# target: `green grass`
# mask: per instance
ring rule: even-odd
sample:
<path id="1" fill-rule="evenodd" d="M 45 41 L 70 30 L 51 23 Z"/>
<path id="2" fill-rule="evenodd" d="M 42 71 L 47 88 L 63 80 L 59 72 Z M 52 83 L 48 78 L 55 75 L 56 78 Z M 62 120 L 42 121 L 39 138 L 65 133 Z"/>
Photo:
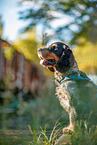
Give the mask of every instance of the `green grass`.
<path id="1" fill-rule="evenodd" d="M 64 136 L 64 141 L 60 143 L 62 144 L 58 144 L 56 145 L 61 145 L 66 143 L 66 139 L 67 141 L 69 135 L 70 143 L 67 143 L 69 145 L 97 145 L 97 128 L 90 125 L 89 124 L 88 122 L 84 122 L 80 121 L 80 122 L 75 124 L 74 132 L 69 134 L 70 133 L 66 133 Z M 55 124 L 54 127 L 50 133 L 50 135 L 47 134 L 47 128 L 46 130 L 47 125 L 46 124 L 44 129 L 40 127 L 41 129 L 40 133 L 38 135 L 37 133 L 34 129 L 34 132 L 31 128 L 31 126 L 28 126 L 31 134 L 32 134 L 32 141 L 28 144 L 31 145 L 36 145 L 34 144 L 41 145 L 55 145 L 55 142 L 59 140 L 60 142 L 60 139 L 59 139 L 62 135 L 62 134 L 61 130 L 59 126 L 60 126 L 60 123 L 58 123 L 59 119 Z"/>
<path id="2" fill-rule="evenodd" d="M 97 128 L 92 126 L 93 125 L 89 125 L 89 123 L 85 122 L 84 123 L 81 121 L 75 125 L 75 128 L 73 133 L 71 137 L 71 141 L 72 145 L 97 145 Z"/>
<path id="3" fill-rule="evenodd" d="M 1 107 L 0 105 L 0 110 L 2 113 L 1 112 L 0 117 L 1 125 L 0 123 L 1 128 L 0 133 L 0 145 L 38 145 L 36 144 L 43 145 L 53 145 L 58 138 L 62 135 L 62 128 L 63 128 L 68 125 L 68 115 L 64 109 L 62 107 L 58 99 L 55 95 L 55 88 L 54 81 L 48 79 L 47 83 L 46 83 L 44 91 L 41 92 L 36 100 L 32 100 L 24 101 L 20 102 L 18 95 L 16 100 L 15 97 L 12 92 L 8 93 L 8 89 L 6 92 L 2 92 L 2 97 L 4 97 L 4 103 Z M 74 145 L 96 145 L 97 143 L 97 129 L 92 127 L 87 126 L 89 125 L 85 125 L 84 130 L 81 127 L 81 122 L 77 123 L 79 124 L 76 124 L 74 133 L 71 136 L 71 144 Z M 8 108 L 10 110 L 10 109 L 14 111 L 15 109 L 15 114 L 12 112 L 8 112 Z M 62 123 L 60 124 L 59 125 L 59 121 Z M 60 119 L 61 120 L 58 120 L 59 117 Z M 28 129 L 28 125 L 29 123 L 29 127 Z M 21 107 L 18 106 L 21 105 Z"/>
<path id="4" fill-rule="evenodd" d="M 37 133 L 34 129 L 33 132 L 30 125 L 28 125 L 31 135 L 32 133 L 32 139 L 33 137 L 32 143 L 31 141 L 29 145 L 37 144 L 38 145 L 43 145 L 43 144 L 47 145 L 51 145 L 55 144 L 56 139 L 60 136 L 61 131 L 59 127 L 60 123 L 59 124 L 57 120 L 51 132 L 50 131 L 50 135 L 48 135 L 47 125 L 49 124 L 46 124 L 44 130 L 41 126 L 40 129 L 41 129 L 40 134 L 37 134 Z"/>

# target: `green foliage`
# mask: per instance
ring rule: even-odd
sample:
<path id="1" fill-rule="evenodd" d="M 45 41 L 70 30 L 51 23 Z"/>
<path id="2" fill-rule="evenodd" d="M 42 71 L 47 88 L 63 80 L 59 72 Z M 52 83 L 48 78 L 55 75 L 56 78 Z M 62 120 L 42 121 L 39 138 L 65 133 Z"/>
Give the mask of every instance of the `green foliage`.
<path id="1" fill-rule="evenodd" d="M 13 52 L 16 50 L 12 47 L 5 47 L 4 50 L 4 54 L 5 58 L 8 58 L 6 59 L 11 60 L 13 56 Z"/>
<path id="2" fill-rule="evenodd" d="M 28 125 L 29 130 L 33 138 L 33 141 L 31 141 L 30 140 L 29 145 L 37 144 L 38 145 L 43 145 L 39 142 L 38 137 L 39 139 L 37 131 L 35 130 L 32 131 L 31 127 L 32 126 Z"/>
<path id="3" fill-rule="evenodd" d="M 52 131 L 51 132 L 50 136 L 48 137 L 46 134 L 46 125 L 44 131 L 41 127 L 41 135 L 42 133 L 44 137 L 43 141 L 45 141 L 45 144 L 50 145 L 55 143 L 56 138 L 57 138 L 60 131 L 59 129 L 55 129 L 60 125 L 60 122 L 59 124 L 57 120 Z"/>
<path id="4" fill-rule="evenodd" d="M 19 52 L 23 54 L 26 58 L 27 59 L 31 60 L 32 62 L 34 59 L 34 62 L 37 62 L 38 58 L 37 53 L 37 49 L 36 34 L 36 29 L 32 30 L 34 31 L 29 31 L 22 35 L 25 35 L 27 37 L 24 39 L 18 38 L 20 39 L 16 42 L 14 44 L 15 49 Z"/>
<path id="5" fill-rule="evenodd" d="M 92 124 L 90 127 L 89 123 L 84 122 L 84 124 L 81 120 L 79 123 L 75 124 L 74 132 L 73 133 L 71 137 L 71 139 L 72 145 L 96 145 L 97 143 L 97 128 L 92 126 Z"/>
<path id="6" fill-rule="evenodd" d="M 79 69 L 83 71 L 88 73 L 97 74 L 97 44 L 92 44 L 92 43 L 88 41 L 87 43 L 84 38 L 81 38 L 80 40 L 82 45 L 79 45 L 77 49 L 73 51 L 79 67 Z M 82 44 L 85 43 L 84 45 Z"/>
<path id="7" fill-rule="evenodd" d="M 44 129 L 43 130 L 40 126 L 41 130 L 41 132 L 40 133 L 32 129 L 30 125 L 28 125 L 30 132 L 32 136 L 32 141 L 30 141 L 30 145 L 36 144 L 43 145 L 51 145 L 56 143 L 58 145 L 58 144 L 62 145 L 60 144 L 76 145 L 96 145 L 97 143 L 97 128 L 92 126 L 92 125 L 90 126 L 87 122 L 83 122 L 81 121 L 75 124 L 74 132 L 71 134 L 68 133 L 62 134 L 60 127 L 59 128 L 60 123 L 58 123 L 59 119 L 55 124 L 52 131 L 51 131 L 50 135 L 47 135 L 47 132 L 49 131 L 46 130 L 47 124 L 46 124 Z M 69 142 L 68 140 L 69 138 Z"/>
<path id="8" fill-rule="evenodd" d="M 67 36 L 70 37 L 70 36 L 72 37 L 69 41 L 73 44 L 78 42 L 79 38 L 80 37 L 82 36 L 91 42 L 96 43 L 97 35 L 97 14 L 96 16 L 97 10 L 97 1 L 95 0 L 72 0 L 67 1 L 69 0 L 64 1 L 60 0 L 51 0 L 45 1 L 47 0 L 38 1 L 36 0 L 32 1 L 26 0 L 22 0 L 21 3 L 28 2 L 28 4 L 32 4 L 30 7 L 20 12 L 19 11 L 20 17 L 20 19 L 29 21 L 29 23 L 24 29 L 24 31 L 29 30 L 31 30 L 33 27 L 34 26 L 38 24 L 42 24 L 44 29 L 44 33 L 46 29 L 50 29 L 54 31 L 57 35 L 54 36 L 66 41 Z M 57 26 L 59 27 L 54 27 L 51 25 L 52 23 L 53 22 L 59 19 L 59 21 L 66 19 L 67 22 L 62 25 Z M 32 20 L 30 21 L 28 20 Z"/>
<path id="9" fill-rule="evenodd" d="M 31 126 L 28 126 L 30 131 L 33 137 L 33 135 L 35 136 L 33 138 L 35 139 L 31 142 L 33 143 L 31 144 L 36 143 L 40 145 L 45 144 L 46 145 L 50 145 L 55 144 L 56 139 L 58 138 L 60 133 L 60 129 L 56 128 L 61 124 L 57 122 L 60 120 L 56 121 L 56 122 L 53 129 L 48 137 L 47 133 L 47 129 L 46 131 L 47 124 L 46 124 L 44 129 L 41 128 L 43 127 L 40 127 L 41 131 L 42 132 L 38 135 L 40 136 L 36 135 L 37 134 L 35 130 L 33 131 L 32 132 Z"/>
<path id="10" fill-rule="evenodd" d="M 2 16 L 0 14 L 0 38 L 2 36 L 3 26 Z"/>

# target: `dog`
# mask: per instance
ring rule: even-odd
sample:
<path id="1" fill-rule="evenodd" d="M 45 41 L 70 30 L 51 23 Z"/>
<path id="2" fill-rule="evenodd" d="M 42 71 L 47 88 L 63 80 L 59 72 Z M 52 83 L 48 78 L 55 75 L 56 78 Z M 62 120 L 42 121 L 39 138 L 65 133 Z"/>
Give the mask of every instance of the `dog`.
<path id="1" fill-rule="evenodd" d="M 46 48 L 39 48 L 38 51 L 38 55 L 40 59 L 40 64 L 45 67 L 46 67 L 51 71 L 55 73 L 55 81 L 57 85 L 56 89 L 56 93 L 59 99 L 60 103 L 64 109 L 68 112 L 70 124 L 67 127 L 63 128 L 63 132 L 72 131 L 74 131 L 74 124 L 79 121 L 81 120 L 83 121 L 87 121 L 89 118 L 90 123 L 94 125 L 97 125 L 97 87 L 85 73 L 79 70 L 78 66 L 72 51 L 69 47 L 69 46 L 62 42 L 56 42 L 54 43 L 53 43 Z"/>

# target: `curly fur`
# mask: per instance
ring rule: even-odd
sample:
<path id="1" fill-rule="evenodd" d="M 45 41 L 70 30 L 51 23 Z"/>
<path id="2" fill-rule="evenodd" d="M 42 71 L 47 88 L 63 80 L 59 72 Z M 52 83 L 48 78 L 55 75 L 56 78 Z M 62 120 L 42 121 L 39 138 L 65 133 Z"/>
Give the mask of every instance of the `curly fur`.
<path id="1" fill-rule="evenodd" d="M 55 58 L 55 55 L 59 58 L 56 64 L 56 65 L 47 67 L 49 70 L 54 72 L 55 70 L 55 81 L 57 85 L 56 89 L 56 93 L 63 108 L 67 111 L 69 116 L 70 124 L 68 127 L 63 129 L 63 131 L 70 130 L 74 131 L 73 130 L 74 128 L 74 124 L 78 121 L 82 120 L 83 121 L 88 120 L 90 115 L 91 115 L 90 120 L 91 123 L 95 125 L 97 125 L 97 88 L 94 84 L 87 76 L 85 73 L 79 70 L 78 66 L 73 54 L 72 50 L 65 44 L 60 42 L 57 42 L 52 44 L 46 49 L 39 49 L 39 52 L 41 52 L 42 57 L 49 53 L 49 54 L 53 54 L 54 57 L 52 58 Z M 42 52 L 43 50 L 44 54 L 43 56 Z M 48 55 L 48 57 L 47 60 L 49 57 Z M 73 79 L 72 77 L 73 75 Z"/>

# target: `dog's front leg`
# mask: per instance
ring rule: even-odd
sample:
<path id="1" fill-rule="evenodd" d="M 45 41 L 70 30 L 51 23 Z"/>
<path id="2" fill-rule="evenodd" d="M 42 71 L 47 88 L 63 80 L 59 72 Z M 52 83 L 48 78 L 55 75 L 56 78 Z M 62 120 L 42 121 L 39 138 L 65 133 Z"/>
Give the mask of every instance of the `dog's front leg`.
<path id="1" fill-rule="evenodd" d="M 77 117 L 75 109 L 72 107 L 70 113 L 69 112 L 69 117 L 70 125 L 64 128 L 63 129 L 63 133 L 68 132 L 73 132 L 74 130 L 74 123 L 76 119 L 76 115 Z"/>

